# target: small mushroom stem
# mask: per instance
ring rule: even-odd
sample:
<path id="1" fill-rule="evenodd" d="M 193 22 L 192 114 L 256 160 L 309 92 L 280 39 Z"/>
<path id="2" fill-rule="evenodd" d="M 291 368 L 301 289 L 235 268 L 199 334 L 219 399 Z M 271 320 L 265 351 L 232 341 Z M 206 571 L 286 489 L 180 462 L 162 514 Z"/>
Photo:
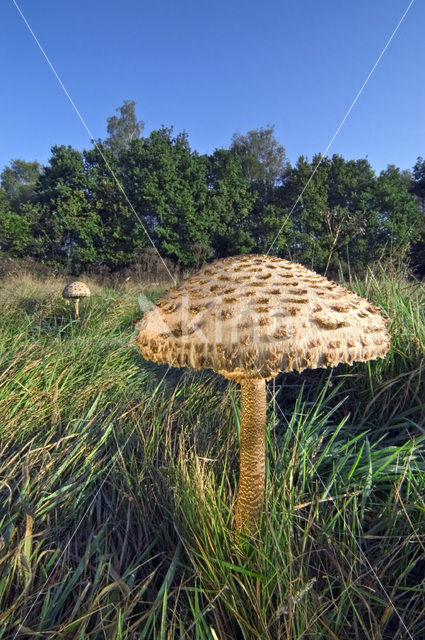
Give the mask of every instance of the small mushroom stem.
<path id="1" fill-rule="evenodd" d="M 238 495 L 236 510 L 236 530 L 254 533 L 258 527 L 258 522 L 263 500 L 265 481 L 265 435 L 266 413 L 266 384 L 264 379 L 253 379 L 245 378 L 240 380 L 242 395 L 242 405 L 240 431 L 240 469 Z"/>
<path id="2" fill-rule="evenodd" d="M 78 319 L 79 319 L 79 298 L 74 298 L 75 312 L 75 318 Z"/>

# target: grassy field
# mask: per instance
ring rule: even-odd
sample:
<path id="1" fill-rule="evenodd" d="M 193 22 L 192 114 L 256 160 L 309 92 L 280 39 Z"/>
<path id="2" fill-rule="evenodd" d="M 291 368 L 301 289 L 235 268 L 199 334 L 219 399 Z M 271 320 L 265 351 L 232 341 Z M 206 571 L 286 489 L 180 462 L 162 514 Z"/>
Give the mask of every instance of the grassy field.
<path id="1" fill-rule="evenodd" d="M 0 406 L 0 639 L 165 639 L 422 640 L 425 633 L 425 286 L 399 275 L 380 271 L 345 284 L 380 306 L 390 318 L 391 350 L 385 361 L 281 376 L 269 383 L 267 439 L 267 496 L 259 536 L 253 540 L 232 532 L 238 464 L 239 388 L 210 371 L 198 373 L 144 362 L 134 345 L 133 319 L 140 317 L 139 293 L 153 300 L 161 291 L 132 284 L 103 288 L 91 282 L 92 298 L 81 303 L 81 322 L 74 322 L 71 307 L 60 296 L 64 281 L 52 278 L 40 280 L 25 274 L 1 282 Z"/>

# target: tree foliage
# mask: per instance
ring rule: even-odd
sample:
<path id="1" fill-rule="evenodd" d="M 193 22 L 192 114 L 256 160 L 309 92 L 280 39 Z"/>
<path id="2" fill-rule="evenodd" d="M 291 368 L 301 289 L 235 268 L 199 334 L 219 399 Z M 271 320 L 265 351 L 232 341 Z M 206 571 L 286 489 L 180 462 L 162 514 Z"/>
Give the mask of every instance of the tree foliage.
<path id="1" fill-rule="evenodd" d="M 121 114 L 118 116 L 112 116 L 107 119 L 107 130 L 108 136 L 105 142 L 111 148 L 118 154 L 123 150 L 134 140 L 138 138 L 142 135 L 145 124 L 142 120 L 137 120 L 135 109 L 135 101 L 131 100 L 125 100 L 123 104 L 115 110 Z"/>
<path id="2" fill-rule="evenodd" d="M 149 137 L 131 144 L 122 160 L 127 169 L 123 182 L 131 200 L 137 211 L 142 212 L 150 229 L 152 238 L 161 254 L 174 260 L 186 267 L 195 264 L 191 245 L 208 242 L 208 222 L 205 210 L 207 187 L 205 177 L 205 165 L 198 155 L 191 151 L 185 132 L 174 136 L 172 129 L 163 128 L 152 132 Z"/>
<path id="3" fill-rule="evenodd" d="M 16 212 L 19 210 L 20 205 L 30 201 L 34 198 L 36 184 L 42 172 L 42 166 L 36 161 L 29 162 L 22 159 L 12 159 L 8 167 L 7 165 L 0 174 L 0 185 L 4 196 L 12 209 Z"/>
<path id="4" fill-rule="evenodd" d="M 298 260 L 326 273 L 329 269 L 335 270 L 341 262 L 357 269 L 386 256 L 406 255 L 410 245 L 418 236 L 418 223 L 420 214 L 406 183 L 405 177 L 399 169 L 390 166 L 377 177 L 366 159 L 347 161 L 337 154 L 330 158 L 313 157 L 311 162 L 301 156 L 288 175 L 285 186 L 280 192 L 280 199 L 284 213 L 293 223 L 291 234 L 285 249 L 292 259 Z"/>
<path id="5" fill-rule="evenodd" d="M 346 160 L 339 155 L 322 158 L 317 154 L 311 161 L 302 155 L 292 168 L 287 161 L 284 147 L 276 140 L 272 126 L 235 134 L 228 149 L 217 149 L 210 155 L 201 155 L 191 149 L 187 134 L 164 126 L 143 137 L 144 123 L 136 118 L 135 102 L 127 100 L 117 110 L 120 114 L 107 119 L 107 138 L 82 151 L 63 145 L 53 146 L 47 167 L 15 158 L 0 174 L 0 247 L 3 253 L 17 257 L 30 256 L 49 264 L 60 265 L 73 273 L 102 266 L 117 269 L 130 265 L 148 253 L 154 243 L 161 256 L 183 267 L 196 267 L 206 260 L 247 252 L 269 252 L 301 262 L 324 273 L 333 272 L 341 265 L 362 270 L 371 262 L 391 256 L 411 257 L 415 265 L 424 264 L 424 241 L 425 161 L 419 157 L 411 173 L 390 165 L 377 176 L 366 159 Z"/>
<path id="6" fill-rule="evenodd" d="M 285 148 L 275 138 L 273 125 L 267 125 L 267 127 L 248 131 L 244 136 L 238 132 L 233 135 L 230 150 L 239 156 L 244 174 L 251 184 L 256 185 L 271 186 L 281 182 L 286 174 L 288 167 Z"/>

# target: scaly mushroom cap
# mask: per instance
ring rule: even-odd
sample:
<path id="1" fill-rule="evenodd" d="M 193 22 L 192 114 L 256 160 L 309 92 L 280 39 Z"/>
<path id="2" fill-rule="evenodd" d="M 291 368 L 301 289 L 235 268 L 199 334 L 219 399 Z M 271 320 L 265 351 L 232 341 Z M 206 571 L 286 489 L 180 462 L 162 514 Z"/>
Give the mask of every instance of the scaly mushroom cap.
<path id="1" fill-rule="evenodd" d="M 62 296 L 65 298 L 77 298 L 88 297 L 91 295 L 89 287 L 84 283 L 79 281 L 75 281 L 67 285 L 62 292 Z"/>
<path id="2" fill-rule="evenodd" d="M 351 365 L 355 361 L 364 361 L 384 357 L 389 347 L 390 337 L 386 328 L 387 320 L 382 317 L 379 310 L 365 299 L 297 263 L 266 255 L 243 255 L 221 259 L 206 265 L 179 286 L 171 289 L 152 307 L 136 325 L 139 330 L 137 342 L 144 357 L 152 361 L 197 369 L 210 368 L 228 378 L 238 379 L 245 377 L 270 379 L 282 371 L 301 371 L 307 368 L 333 367 L 343 362 Z"/>

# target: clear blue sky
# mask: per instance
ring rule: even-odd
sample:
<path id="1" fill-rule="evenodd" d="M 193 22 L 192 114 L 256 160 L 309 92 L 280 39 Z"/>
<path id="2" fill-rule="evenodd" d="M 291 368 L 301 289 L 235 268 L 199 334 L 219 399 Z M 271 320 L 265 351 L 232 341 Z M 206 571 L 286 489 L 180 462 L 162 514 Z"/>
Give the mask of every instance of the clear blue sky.
<path id="1" fill-rule="evenodd" d="M 218 147 L 228 147 L 233 133 L 272 124 L 292 163 L 302 154 L 310 156 L 324 150 L 407 6 L 410 0 L 210 0 L 144 0 L 16 0 L 95 138 L 106 138 L 106 120 L 125 99 L 135 99 L 137 115 L 146 122 L 145 134 L 163 124 L 187 131 L 192 148 L 206 154 Z M 425 2 L 416 0 L 328 153 L 341 153 L 346 159 L 367 157 L 378 172 L 392 162 L 402 168 L 411 168 L 419 155 L 425 156 Z M 47 163 L 52 144 L 66 144 L 81 149 L 90 147 L 90 139 L 11 0 L 0 0 L 0 55 L 2 60 L 0 114 L 0 169 L 14 157 Z"/>

